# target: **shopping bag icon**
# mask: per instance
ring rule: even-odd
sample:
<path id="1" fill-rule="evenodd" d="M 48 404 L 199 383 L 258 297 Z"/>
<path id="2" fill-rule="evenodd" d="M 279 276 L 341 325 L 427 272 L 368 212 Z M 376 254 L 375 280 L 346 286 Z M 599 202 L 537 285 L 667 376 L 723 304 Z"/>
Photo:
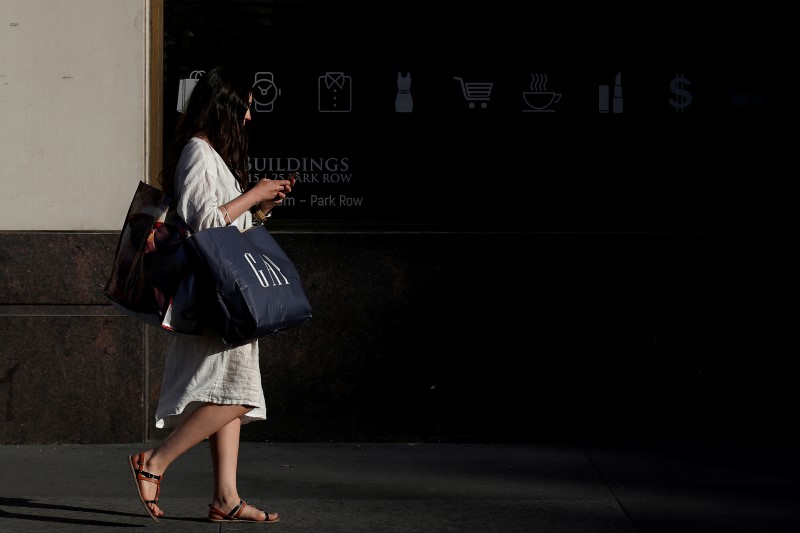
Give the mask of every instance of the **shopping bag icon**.
<path id="1" fill-rule="evenodd" d="M 179 85 L 177 107 L 178 112 L 183 113 L 190 96 L 197 82 L 204 73 L 206 72 L 201 70 L 196 70 L 191 72 L 190 77 L 179 80 Z"/>

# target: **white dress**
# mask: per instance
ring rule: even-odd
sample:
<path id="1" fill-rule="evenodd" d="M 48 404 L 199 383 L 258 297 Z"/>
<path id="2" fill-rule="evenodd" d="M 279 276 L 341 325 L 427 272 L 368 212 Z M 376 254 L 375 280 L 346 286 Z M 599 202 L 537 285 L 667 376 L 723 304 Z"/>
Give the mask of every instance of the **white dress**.
<path id="1" fill-rule="evenodd" d="M 185 335 L 174 333 L 169 334 L 162 386 L 155 417 L 157 428 L 174 427 L 184 417 L 204 403 L 244 405 L 255 408 L 241 418 L 242 423 L 266 419 L 266 409 L 259 365 L 259 348 L 257 340 L 238 345 L 225 345 L 218 333 L 207 332 L 203 335 Z M 178 212 L 194 232 L 225 225 L 219 206 L 232 200 L 241 194 L 236 180 L 218 153 L 204 140 L 192 138 L 183 150 L 176 170 L 175 189 L 178 193 Z M 242 231 L 252 227 L 251 213 L 247 212 L 232 222 Z"/>

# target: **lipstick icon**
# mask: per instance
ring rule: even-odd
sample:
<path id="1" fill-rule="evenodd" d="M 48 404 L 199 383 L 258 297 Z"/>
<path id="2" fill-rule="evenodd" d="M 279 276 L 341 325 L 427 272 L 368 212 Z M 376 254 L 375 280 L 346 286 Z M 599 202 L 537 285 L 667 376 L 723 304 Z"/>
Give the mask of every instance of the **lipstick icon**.
<path id="1" fill-rule="evenodd" d="M 622 83 L 621 72 L 618 72 L 615 79 L 614 94 L 612 105 L 612 113 L 623 113 Z"/>
<path id="2" fill-rule="evenodd" d="M 601 113 L 609 113 L 609 103 L 611 103 L 611 113 L 623 113 L 622 82 L 621 71 L 616 74 L 613 94 L 613 98 L 610 99 L 610 89 L 609 85 L 599 85 L 598 102 L 598 111 Z"/>

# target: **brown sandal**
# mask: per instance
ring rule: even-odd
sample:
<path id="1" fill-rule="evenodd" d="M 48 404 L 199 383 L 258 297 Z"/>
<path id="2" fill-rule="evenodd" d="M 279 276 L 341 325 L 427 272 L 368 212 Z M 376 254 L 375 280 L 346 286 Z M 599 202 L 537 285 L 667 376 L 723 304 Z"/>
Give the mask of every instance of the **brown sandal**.
<path id="1" fill-rule="evenodd" d="M 266 520 L 261 520 L 243 519 L 239 517 L 243 511 L 248 505 L 244 500 L 240 500 L 239 504 L 235 506 L 233 510 L 227 514 L 216 508 L 211 504 L 209 504 L 209 508 L 208 519 L 213 522 L 237 522 L 260 523 L 274 523 L 280 521 L 279 516 L 271 520 L 269 517 L 270 513 L 263 511 L 266 516 Z"/>
<path id="2" fill-rule="evenodd" d="M 129 456 L 128 461 L 140 499 L 152 520 L 158 522 L 160 521 L 149 504 L 159 505 L 160 486 L 163 475 L 155 475 L 143 470 L 144 462 L 143 453 L 136 456 Z M 156 485 L 156 494 L 154 499 L 146 500 L 143 495 L 138 481 L 144 481 L 152 483 Z"/>

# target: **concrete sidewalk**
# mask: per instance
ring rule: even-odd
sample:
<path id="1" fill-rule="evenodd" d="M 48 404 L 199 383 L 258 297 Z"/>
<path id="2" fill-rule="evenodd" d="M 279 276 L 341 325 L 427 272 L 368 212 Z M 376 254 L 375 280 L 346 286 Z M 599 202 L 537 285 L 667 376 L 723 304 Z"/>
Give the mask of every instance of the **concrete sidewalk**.
<path id="1" fill-rule="evenodd" d="M 281 522 L 269 525 L 208 523 L 205 519 L 213 480 L 207 446 L 201 443 L 174 463 L 164 477 L 160 499 L 167 516 L 157 524 L 148 519 L 137 496 L 126 462 L 127 455 L 145 449 L 142 445 L 54 445 L 0 446 L 2 490 L 0 497 L 0 532 L 63 532 L 116 531 L 132 528 L 157 528 L 163 531 L 235 531 L 259 528 L 288 532 L 537 532 L 579 533 L 800 532 L 800 461 L 794 448 L 743 448 L 733 445 L 682 446 L 650 445 L 504 444 L 242 443 L 240 457 L 239 492 L 245 500 L 261 508 L 280 513 Z"/>

